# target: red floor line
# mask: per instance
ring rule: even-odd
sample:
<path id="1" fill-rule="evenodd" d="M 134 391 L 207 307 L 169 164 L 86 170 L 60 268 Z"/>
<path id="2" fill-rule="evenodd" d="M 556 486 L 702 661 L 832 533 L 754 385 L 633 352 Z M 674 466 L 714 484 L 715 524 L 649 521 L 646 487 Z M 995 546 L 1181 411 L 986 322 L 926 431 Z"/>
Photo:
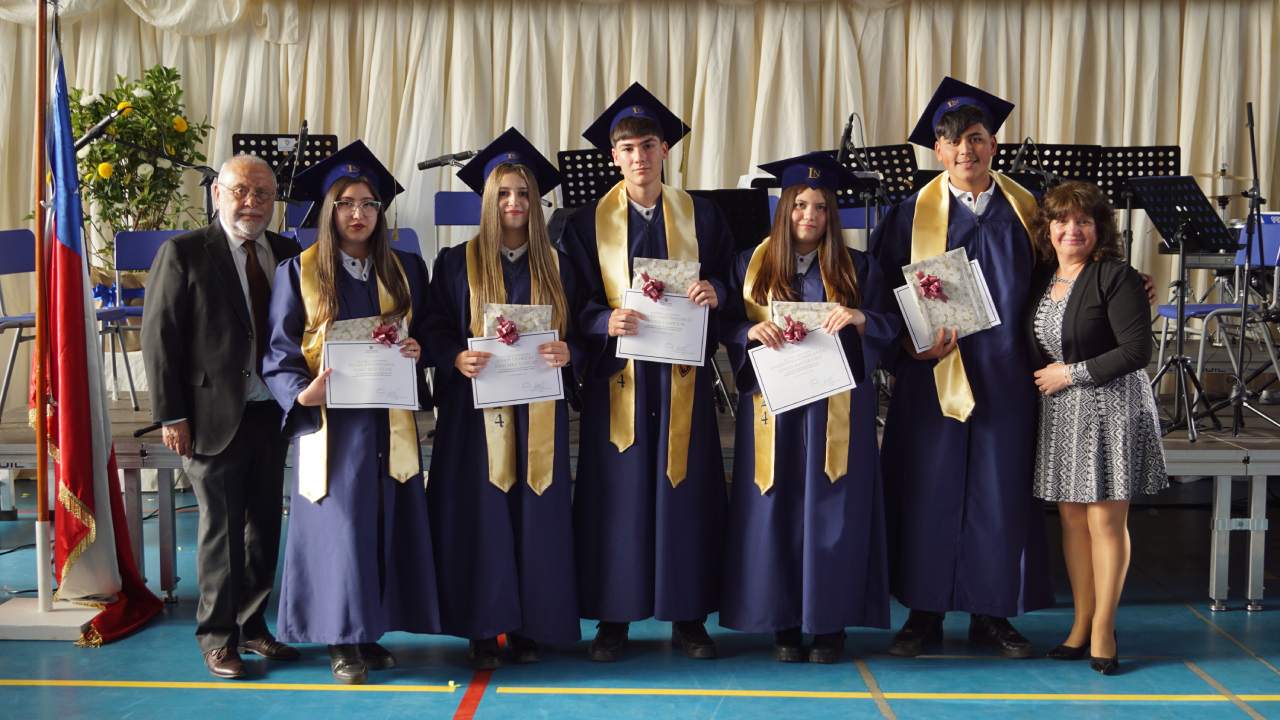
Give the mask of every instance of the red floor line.
<path id="1" fill-rule="evenodd" d="M 475 672 L 458 707 L 453 716 L 454 720 L 473 720 L 476 712 L 492 675 L 493 670 L 481 670 Z"/>

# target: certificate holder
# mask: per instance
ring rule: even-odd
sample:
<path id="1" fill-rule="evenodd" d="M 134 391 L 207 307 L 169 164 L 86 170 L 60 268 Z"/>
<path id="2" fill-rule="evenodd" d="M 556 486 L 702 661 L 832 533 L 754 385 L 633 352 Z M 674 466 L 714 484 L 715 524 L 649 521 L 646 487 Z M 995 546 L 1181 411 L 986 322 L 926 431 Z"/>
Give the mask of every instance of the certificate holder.
<path id="1" fill-rule="evenodd" d="M 618 337 L 616 356 L 620 358 L 700 367 L 704 366 L 709 315 L 708 307 L 697 304 L 684 295 L 664 294 L 656 301 L 651 299 L 640 290 L 628 289 L 624 291 L 622 307 L 638 311 L 646 317 L 638 323 L 638 334 Z"/>
<path id="2" fill-rule="evenodd" d="M 350 340 L 326 340 L 323 347 L 323 367 L 333 369 L 326 385 L 326 406 L 330 409 L 401 409 L 415 411 L 419 408 L 416 359 L 401 356 L 399 345 L 386 346 L 377 342 Z"/>
<path id="3" fill-rule="evenodd" d="M 468 350 L 491 353 L 492 357 L 477 377 L 472 378 L 473 407 L 479 409 L 520 405 L 564 399 L 563 377 L 561 369 L 551 367 L 537 350 L 540 345 L 558 340 L 558 330 L 522 332 L 513 344 L 507 345 L 496 337 L 467 338 Z"/>
<path id="4" fill-rule="evenodd" d="M 762 345 L 752 348 L 748 352 L 761 392 L 772 414 L 777 415 L 855 388 L 856 383 L 837 335 L 832 335 L 822 330 L 808 332 L 803 342 L 785 344 L 777 351 Z"/>

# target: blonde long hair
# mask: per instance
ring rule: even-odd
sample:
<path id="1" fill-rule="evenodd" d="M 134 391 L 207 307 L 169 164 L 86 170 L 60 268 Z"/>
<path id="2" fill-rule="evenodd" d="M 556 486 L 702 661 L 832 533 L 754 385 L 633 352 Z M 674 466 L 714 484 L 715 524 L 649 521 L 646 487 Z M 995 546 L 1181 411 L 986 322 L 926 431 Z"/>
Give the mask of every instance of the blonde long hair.
<path id="1" fill-rule="evenodd" d="M 766 305 L 770 299 L 792 301 L 800 299 L 793 289 L 791 281 L 796 272 L 791 228 L 791 214 L 798 195 L 809 188 L 805 185 L 794 185 L 784 189 L 780 198 L 769 239 L 770 245 L 752 289 L 752 300 L 759 305 Z M 819 246 L 817 258 L 823 277 L 831 284 L 835 297 L 826 299 L 850 307 L 858 307 L 860 299 L 853 262 L 843 240 L 836 195 L 824 187 L 819 189 L 825 198 L 827 218 L 826 234 Z"/>
<path id="2" fill-rule="evenodd" d="M 365 184 L 374 197 L 379 200 L 375 184 L 365 177 L 349 178 L 337 179 L 326 193 L 321 204 L 317 226 L 317 272 L 321 294 L 319 311 L 308 330 L 313 331 L 325 326 L 338 317 L 339 309 L 336 279 L 341 263 L 339 257 L 340 242 L 336 226 L 334 201 L 348 188 L 357 184 Z M 410 294 L 403 274 L 393 255 L 388 234 L 386 217 L 383 209 L 379 208 L 374 229 L 369 241 L 374 272 L 393 300 L 393 311 L 381 316 L 383 322 L 396 324 L 407 315 L 411 306 Z"/>
<path id="3" fill-rule="evenodd" d="M 532 283 L 530 304 L 552 306 L 552 322 L 563 340 L 567 332 L 568 307 L 561 281 L 554 248 L 551 244 L 540 200 L 541 194 L 532 172 L 524 164 L 502 163 L 493 169 L 486 180 L 482 197 L 480 231 L 470 242 L 478 243 L 478 285 L 470 288 L 471 333 L 475 336 L 483 335 L 483 308 L 486 303 L 502 304 L 507 302 L 500 252 L 502 232 L 499 190 L 502 178 L 509 173 L 516 173 L 527 183 L 529 195 L 529 210 L 526 231 L 529 246 L 528 253 Z"/>

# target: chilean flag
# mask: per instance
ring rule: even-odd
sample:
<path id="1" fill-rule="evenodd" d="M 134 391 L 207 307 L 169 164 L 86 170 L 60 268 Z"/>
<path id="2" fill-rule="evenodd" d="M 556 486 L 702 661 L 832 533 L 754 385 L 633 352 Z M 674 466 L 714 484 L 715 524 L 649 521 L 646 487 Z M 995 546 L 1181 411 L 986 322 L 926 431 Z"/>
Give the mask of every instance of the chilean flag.
<path id="1" fill-rule="evenodd" d="M 48 150 L 52 188 L 52 241 L 45 246 L 48 286 L 38 289 L 48 296 L 47 356 L 43 360 L 48 392 L 46 399 L 50 451 L 56 465 L 54 573 L 58 584 L 57 599 L 97 605 L 104 609 L 84 627 L 78 645 L 101 645 L 132 633 L 161 611 L 162 603 L 146 586 L 133 559 L 118 478 L 104 388 L 100 344 L 82 235 L 82 212 L 66 80 L 60 49 L 54 44 L 55 86 L 48 121 Z M 36 402 L 34 376 L 30 401 Z"/>

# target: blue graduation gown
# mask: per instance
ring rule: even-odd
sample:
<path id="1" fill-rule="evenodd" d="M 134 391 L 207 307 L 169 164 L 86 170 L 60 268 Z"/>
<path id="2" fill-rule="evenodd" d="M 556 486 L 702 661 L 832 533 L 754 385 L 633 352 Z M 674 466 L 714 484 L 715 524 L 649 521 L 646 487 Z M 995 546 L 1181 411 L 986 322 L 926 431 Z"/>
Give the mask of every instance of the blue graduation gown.
<path id="1" fill-rule="evenodd" d="M 976 407 L 965 424 L 941 415 L 933 374 L 934 361 L 917 361 L 899 347 L 893 367 L 895 381 L 882 446 L 890 552 L 891 586 L 896 597 L 909 608 L 938 612 L 953 610 L 1008 617 L 1053 604 L 1040 503 L 1032 495 L 1032 468 L 1035 444 L 1036 393 L 1022 329 L 1034 261 L 1028 236 L 1007 199 L 998 188 L 983 216 L 977 216 L 952 196 L 946 249 L 965 247 L 969 258 L 979 260 L 1003 324 L 960 340 L 959 346 Z M 901 267 L 910 261 L 912 225 L 916 199 L 914 195 L 890 211 L 871 237 L 871 248 L 894 288 L 904 284 Z"/>
<path id="2" fill-rule="evenodd" d="M 437 592 L 426 499 L 420 474 L 401 484 L 390 476 L 388 467 L 389 429 L 386 410 L 328 410 L 328 495 L 316 504 L 292 491 L 278 618 L 278 635 L 283 642 L 338 644 L 374 642 L 387 631 L 438 632 Z M 321 422 L 318 408 L 299 406 L 294 400 L 312 379 L 299 348 L 306 316 L 299 289 L 299 260 L 295 257 L 277 267 L 270 308 L 272 335 L 262 374 L 267 385 L 285 412 L 284 431 L 291 438 L 317 431 Z M 360 282 L 339 267 L 336 276 L 340 320 L 372 316 L 379 313 L 376 281 Z M 425 346 L 427 276 L 425 264 L 418 256 L 396 251 L 408 279 L 414 317 L 408 333 Z"/>
<path id="3" fill-rule="evenodd" d="M 887 627 L 889 613 L 883 499 L 876 431 L 877 393 L 872 377 L 882 351 L 897 341 L 900 319 L 885 312 L 886 285 L 877 262 L 860 251 L 851 250 L 866 324 L 863 336 L 851 325 L 838 334 L 858 384 L 850 396 L 849 473 L 833 484 L 824 471 L 828 402 L 822 400 L 775 417 L 775 476 L 773 488 L 763 496 L 755 484 L 753 396 L 760 391 L 746 350 L 759 344 L 746 338 L 754 322 L 747 319 L 741 293 L 752 251 L 740 254 L 732 277 L 725 335 L 739 396 L 725 566 L 725 586 L 719 619 L 722 626 L 749 632 L 770 632 L 797 627 L 808 633 L 832 633 L 851 625 Z M 792 283 L 803 302 L 827 301 L 817 261 Z"/>
<path id="4" fill-rule="evenodd" d="M 470 381 L 453 366 L 457 354 L 466 350 L 471 320 L 465 246 L 440 251 L 433 272 L 427 338 L 435 374 L 439 415 L 429 475 L 428 495 L 440 590 L 441 625 L 445 633 L 478 640 L 513 631 L 544 645 L 569 645 L 580 638 L 572 549 L 569 419 L 565 401 L 557 401 L 553 482 L 540 497 L 527 484 L 528 406 L 515 407 L 517 472 L 515 485 L 506 493 L 489 482 L 484 412 L 474 408 Z M 502 259 L 507 303 L 530 304 L 531 287 L 528 254 L 513 263 Z M 572 272 L 562 258 L 560 278 L 570 302 L 573 297 Z"/>
<path id="5" fill-rule="evenodd" d="M 726 487 L 713 395 L 713 378 L 709 365 L 718 341 L 718 310 L 710 313 L 705 367 L 697 368 L 686 478 L 674 489 L 665 474 L 670 412 L 670 365 L 636 361 L 635 443 L 620 454 L 610 440 L 609 378 L 623 368 L 626 360 L 616 358 L 616 340 L 607 336 L 609 308 L 600 273 L 595 230 L 595 202 L 579 209 L 567 223 L 562 243 L 583 288 L 578 325 L 588 352 L 588 366 L 582 379 L 579 460 L 574 502 L 574 518 L 580 611 L 583 617 L 624 623 L 652 617 L 670 621 L 696 620 L 716 610 L 719 602 Z M 719 210 L 707 200 L 693 197 L 701 276 L 714 284 L 721 307 L 727 298 L 724 283 L 733 243 Z M 628 261 L 637 257 L 666 258 L 666 238 L 661 203 L 650 221 L 630 208 Z"/>

